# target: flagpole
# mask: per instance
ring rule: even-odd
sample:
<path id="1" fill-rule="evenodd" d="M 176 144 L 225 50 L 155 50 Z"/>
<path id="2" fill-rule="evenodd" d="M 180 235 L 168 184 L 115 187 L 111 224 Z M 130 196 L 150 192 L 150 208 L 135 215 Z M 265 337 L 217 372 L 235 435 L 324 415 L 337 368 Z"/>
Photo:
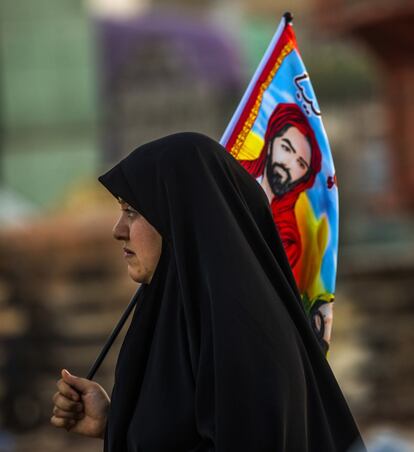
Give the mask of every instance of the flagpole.
<path id="1" fill-rule="evenodd" d="M 137 292 L 134 295 L 121 317 L 117 324 L 108 338 L 102 349 L 88 373 L 86 377 L 88 380 L 92 380 L 100 367 L 106 356 L 123 327 L 125 323 L 136 304 L 140 293 L 143 286 L 141 285 Z"/>

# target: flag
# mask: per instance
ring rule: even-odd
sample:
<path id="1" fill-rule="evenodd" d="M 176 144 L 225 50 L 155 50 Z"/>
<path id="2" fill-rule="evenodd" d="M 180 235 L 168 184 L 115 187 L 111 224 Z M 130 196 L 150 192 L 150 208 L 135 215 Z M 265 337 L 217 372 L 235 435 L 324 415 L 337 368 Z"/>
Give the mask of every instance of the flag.
<path id="1" fill-rule="evenodd" d="M 330 340 L 337 262 L 338 236 L 338 189 L 332 155 L 316 97 L 297 45 L 290 14 L 286 12 L 220 142 L 261 185 L 269 200 L 273 218 L 282 241 L 306 310 L 326 351 Z"/>

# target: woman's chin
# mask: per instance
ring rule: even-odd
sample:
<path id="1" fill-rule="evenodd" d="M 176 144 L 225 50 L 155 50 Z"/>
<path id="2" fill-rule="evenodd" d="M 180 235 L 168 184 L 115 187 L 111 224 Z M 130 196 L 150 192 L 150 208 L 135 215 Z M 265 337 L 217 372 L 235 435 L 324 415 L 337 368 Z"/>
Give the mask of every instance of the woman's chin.
<path id="1" fill-rule="evenodd" d="M 128 274 L 131 279 L 135 282 L 142 284 L 147 282 L 147 277 L 143 273 L 138 270 L 133 268 L 129 265 L 128 266 Z"/>
<path id="2" fill-rule="evenodd" d="M 141 283 L 141 277 L 140 272 L 137 272 L 137 270 L 128 265 L 128 274 L 131 279 L 136 282 Z"/>

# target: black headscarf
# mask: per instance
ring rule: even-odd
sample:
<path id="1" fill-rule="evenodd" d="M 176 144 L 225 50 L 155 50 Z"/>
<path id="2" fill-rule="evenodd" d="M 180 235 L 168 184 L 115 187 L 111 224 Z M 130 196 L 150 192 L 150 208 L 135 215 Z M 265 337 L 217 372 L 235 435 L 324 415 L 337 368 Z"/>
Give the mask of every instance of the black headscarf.
<path id="1" fill-rule="evenodd" d="M 138 294 L 137 307 L 118 359 L 105 441 L 105 451 L 190 452 L 316 452 L 347 451 L 353 443 L 362 444 L 358 430 L 341 392 L 306 317 L 283 246 L 277 233 L 265 194 L 259 185 L 224 148 L 208 137 L 194 133 L 181 133 L 166 137 L 139 147 L 99 179 L 111 193 L 122 198 L 141 213 L 162 234 L 163 242 L 160 260 L 150 284 L 144 284 Z"/>

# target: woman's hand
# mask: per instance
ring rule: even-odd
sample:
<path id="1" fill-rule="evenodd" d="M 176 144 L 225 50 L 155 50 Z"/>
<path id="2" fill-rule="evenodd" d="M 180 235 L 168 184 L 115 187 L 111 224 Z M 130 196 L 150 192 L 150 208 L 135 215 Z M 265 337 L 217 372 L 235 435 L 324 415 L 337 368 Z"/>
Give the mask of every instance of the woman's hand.
<path id="1" fill-rule="evenodd" d="M 57 382 L 58 392 L 54 393 L 53 400 L 54 403 L 53 414 L 50 421 L 56 427 L 64 428 L 68 431 L 78 433 L 90 437 L 103 438 L 107 420 L 107 414 L 110 404 L 110 400 L 106 392 L 98 383 L 72 375 L 65 369 L 61 371 L 62 378 Z"/>

